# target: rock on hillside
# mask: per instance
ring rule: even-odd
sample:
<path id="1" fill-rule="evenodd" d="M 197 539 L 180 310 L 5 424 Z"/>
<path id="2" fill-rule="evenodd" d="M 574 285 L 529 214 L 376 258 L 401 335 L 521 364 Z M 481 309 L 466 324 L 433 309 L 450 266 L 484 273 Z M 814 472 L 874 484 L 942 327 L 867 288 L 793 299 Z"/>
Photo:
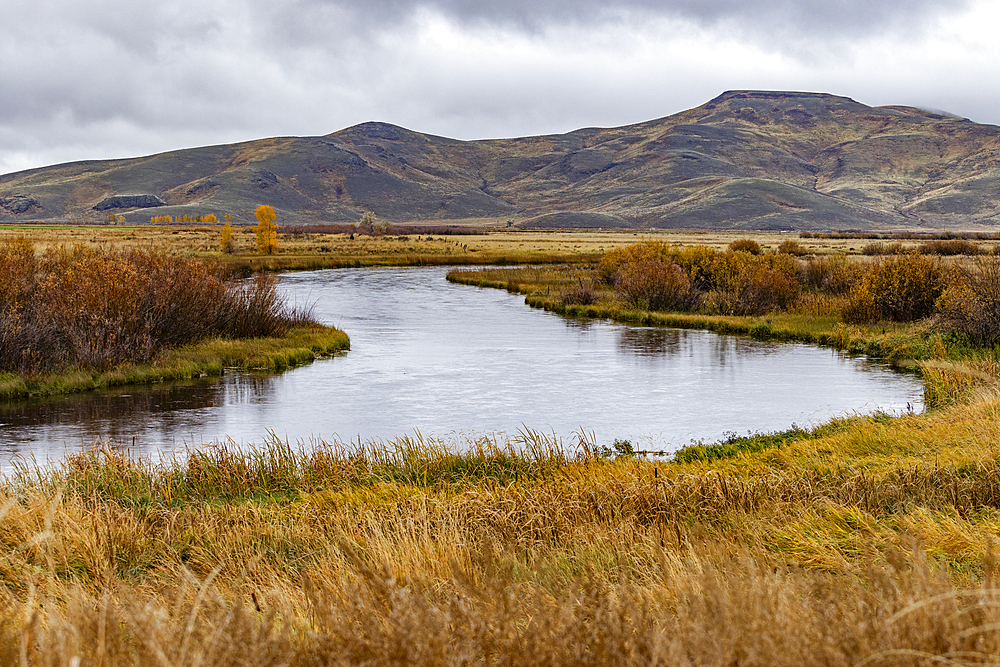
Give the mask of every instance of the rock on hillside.
<path id="1" fill-rule="evenodd" d="M 497 140 L 461 141 L 419 133 L 383 123 L 365 123 L 322 137 L 289 137 L 171 152 L 136 159 L 71 163 L 0 176 L 0 219 L 92 219 L 101 206 L 112 206 L 133 221 L 148 220 L 152 204 L 157 215 L 234 214 L 238 219 L 251 220 L 254 207 L 263 203 L 275 206 L 282 222 L 355 221 L 367 209 L 386 220 L 403 221 L 499 218 L 528 227 L 632 227 L 744 229 L 794 229 L 991 226 L 1000 222 L 1000 128 L 904 106 L 871 108 L 848 98 L 821 93 L 730 91 L 699 107 L 664 118 L 621 128 L 590 128 L 559 135 Z"/>

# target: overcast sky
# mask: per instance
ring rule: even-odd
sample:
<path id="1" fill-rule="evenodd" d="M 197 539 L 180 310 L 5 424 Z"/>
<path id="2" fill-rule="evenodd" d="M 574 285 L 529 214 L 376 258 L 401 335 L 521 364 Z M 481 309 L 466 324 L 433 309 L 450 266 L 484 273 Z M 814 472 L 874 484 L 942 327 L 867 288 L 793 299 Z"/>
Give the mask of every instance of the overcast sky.
<path id="1" fill-rule="evenodd" d="M 0 173 L 73 160 L 135 156 L 179 148 L 276 136 L 326 134 L 366 120 L 381 120 L 419 131 L 463 139 L 506 137 L 567 131 L 588 126 L 616 126 L 661 117 L 699 105 L 728 89 L 806 90 L 844 95 L 870 105 L 903 104 L 948 111 L 980 122 L 1000 124 L 1000 4 L 994 0 L 397 0 L 158 0 L 0 0 L 5 33 L 0 43 Z"/>

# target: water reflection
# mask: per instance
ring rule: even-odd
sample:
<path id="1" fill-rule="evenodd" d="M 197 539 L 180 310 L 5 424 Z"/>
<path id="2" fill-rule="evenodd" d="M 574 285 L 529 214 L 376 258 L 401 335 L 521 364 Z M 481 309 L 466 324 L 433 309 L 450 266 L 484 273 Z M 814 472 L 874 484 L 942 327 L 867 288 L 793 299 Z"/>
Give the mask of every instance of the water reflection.
<path id="1" fill-rule="evenodd" d="M 649 327 L 627 327 L 619 330 L 617 345 L 620 352 L 625 355 L 652 356 L 674 355 L 680 353 L 686 348 L 687 330 L 655 328 Z"/>
<path id="2" fill-rule="evenodd" d="M 583 427 L 603 442 L 626 437 L 648 449 L 673 449 L 694 439 L 716 439 L 727 431 L 770 430 L 821 421 L 853 410 L 904 410 L 907 403 L 921 406 L 920 378 L 812 346 L 769 343 L 699 331 L 623 326 L 600 321 L 567 319 L 526 307 L 521 296 L 451 284 L 444 280 L 445 268 L 338 270 L 282 275 L 282 289 L 297 302 L 315 302 L 315 315 L 350 332 L 351 352 L 271 377 L 236 373 L 212 380 L 29 401 L 0 406 L 0 451 L 53 457 L 110 438 L 130 444 L 134 439 L 139 452 L 167 451 L 228 438 L 259 443 L 270 430 L 293 441 L 337 437 L 345 441 L 390 438 L 419 431 L 429 435 L 518 431 L 524 425 L 568 438 Z"/>
<path id="3" fill-rule="evenodd" d="M 85 424 L 95 424 L 103 417 L 114 414 L 127 419 L 131 415 L 168 415 L 179 410 L 209 407 L 218 405 L 218 394 L 214 381 L 197 381 L 156 386 L 138 391 L 134 388 L 112 390 L 74 395 L 37 398 L 21 401 L 0 403 L 0 423 L 5 427 L 22 427 L 42 425 Z"/>

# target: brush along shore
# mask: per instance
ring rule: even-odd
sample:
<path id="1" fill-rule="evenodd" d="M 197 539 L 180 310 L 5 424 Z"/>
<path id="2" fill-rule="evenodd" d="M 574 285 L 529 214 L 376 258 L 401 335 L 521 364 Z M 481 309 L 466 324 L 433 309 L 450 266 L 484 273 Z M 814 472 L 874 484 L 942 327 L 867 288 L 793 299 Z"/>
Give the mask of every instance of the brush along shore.
<path id="1" fill-rule="evenodd" d="M 133 248 L 100 248 L 51 246 L 39 253 L 31 242 L 21 237 L 0 244 L 0 398 L 72 392 L 125 384 L 153 382 L 221 374 L 226 367 L 278 370 L 348 348 L 349 342 L 345 333 L 313 321 L 309 312 L 289 308 L 278 295 L 275 277 L 263 273 L 241 281 L 206 263 Z"/>

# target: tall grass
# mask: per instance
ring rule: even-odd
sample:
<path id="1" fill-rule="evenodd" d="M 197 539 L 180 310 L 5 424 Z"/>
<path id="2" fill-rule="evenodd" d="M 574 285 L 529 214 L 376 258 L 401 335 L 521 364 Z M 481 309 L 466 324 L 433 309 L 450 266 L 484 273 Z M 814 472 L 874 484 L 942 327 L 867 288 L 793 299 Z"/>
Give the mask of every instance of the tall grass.
<path id="1" fill-rule="evenodd" d="M 279 229 L 280 233 L 290 235 L 321 234 L 350 234 L 354 233 L 371 236 L 396 235 L 418 235 L 422 234 L 443 236 L 474 235 L 487 235 L 487 230 L 466 225 L 408 225 L 393 223 L 387 223 L 379 225 L 365 225 L 350 223 L 332 224 L 282 225 Z"/>
<path id="2" fill-rule="evenodd" d="M 420 436 L 351 448 L 334 443 L 299 449 L 273 438 L 258 448 L 220 447 L 157 463 L 135 459 L 110 446 L 80 454 L 48 473 L 24 467 L 0 488 L 0 665 L 250 665 L 387 664 L 623 665 L 982 664 L 1000 658 L 999 599 L 992 534 L 999 528 L 1000 474 L 994 431 L 1000 422 L 996 403 L 979 403 L 924 417 L 847 419 L 759 451 L 732 452 L 711 462 L 675 463 L 599 457 L 585 437 L 576 447 L 527 430 L 510 439 L 481 437 L 459 453 Z"/>
<path id="3" fill-rule="evenodd" d="M 211 336 L 241 338 L 279 335 L 308 319 L 308 313 L 289 310 L 278 296 L 274 276 L 259 274 L 248 280 L 226 279 L 219 269 L 194 261 L 139 249 L 100 249 L 51 247 L 38 255 L 31 244 L 17 239 L 0 247 L 0 370 L 29 375 L 74 366 L 104 370 L 125 362 L 146 363 L 163 350 Z"/>

